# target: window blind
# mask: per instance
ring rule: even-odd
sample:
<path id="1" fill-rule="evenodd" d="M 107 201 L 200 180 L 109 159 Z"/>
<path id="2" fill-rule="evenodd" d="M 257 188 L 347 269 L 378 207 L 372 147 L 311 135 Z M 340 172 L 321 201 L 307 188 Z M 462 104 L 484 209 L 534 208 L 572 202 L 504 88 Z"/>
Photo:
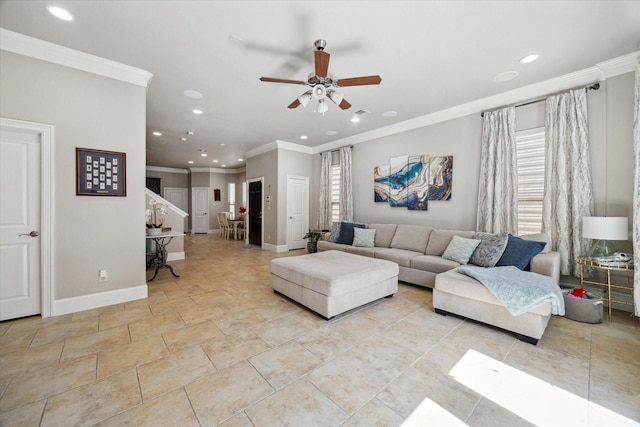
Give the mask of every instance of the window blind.
<path id="1" fill-rule="evenodd" d="M 545 136 L 544 127 L 516 132 L 517 167 L 518 179 L 518 235 L 540 233 L 542 224 L 542 207 L 544 192 L 545 152 Z"/>

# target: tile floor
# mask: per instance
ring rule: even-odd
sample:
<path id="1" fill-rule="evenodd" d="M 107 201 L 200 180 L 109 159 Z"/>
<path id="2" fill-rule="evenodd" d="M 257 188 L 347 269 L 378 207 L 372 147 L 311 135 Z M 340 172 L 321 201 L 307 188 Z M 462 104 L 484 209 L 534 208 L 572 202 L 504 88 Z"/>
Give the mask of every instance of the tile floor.
<path id="1" fill-rule="evenodd" d="M 516 340 L 511 334 L 453 316 L 443 317 L 433 313 L 431 290 L 401 283 L 398 294 L 327 321 L 270 290 L 269 263 L 273 257 L 304 254 L 302 250 L 280 255 L 209 235 L 188 235 L 185 242 L 187 260 L 171 263 L 181 277 L 175 280 L 166 269 L 149 286 L 148 299 L 50 318 L 33 317 L 0 323 L 0 426 L 163 426 L 398 426 L 406 419 L 424 425 L 558 425 L 539 417 L 553 409 L 568 413 L 589 412 L 591 425 L 638 425 L 640 415 L 640 322 L 626 313 L 615 312 L 613 322 L 591 325 L 554 317 L 537 347 Z M 465 370 L 463 360 L 476 353 L 500 367 L 488 369 L 480 362 Z M 533 393 L 536 383 L 546 391 Z"/>

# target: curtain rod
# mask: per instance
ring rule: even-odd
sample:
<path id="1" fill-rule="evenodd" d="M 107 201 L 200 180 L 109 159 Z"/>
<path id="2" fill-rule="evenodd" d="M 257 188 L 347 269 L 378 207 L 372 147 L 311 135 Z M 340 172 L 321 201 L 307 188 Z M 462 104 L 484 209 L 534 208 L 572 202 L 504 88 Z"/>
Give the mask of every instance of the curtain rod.
<path id="1" fill-rule="evenodd" d="M 345 146 L 341 147 L 337 149 L 333 150 L 329 150 L 325 151 L 326 152 L 338 152 L 340 149 L 341 148 L 347 147 L 348 146 Z M 348 147 L 351 148 L 353 148 L 353 145 L 349 145 Z M 322 154 L 325 152 L 321 152 L 317 154 L 323 155 Z"/>
<path id="2" fill-rule="evenodd" d="M 566 91 L 562 91 L 539 98 L 528 101 L 518 104 L 514 105 L 514 109 L 515 108 L 521 107 L 544 101 L 548 98 L 547 97 L 555 95 L 561 93 L 568 92 Z M 600 87 L 600 83 L 596 83 L 584 87 L 585 91 L 594 90 L 598 90 Z M 493 110 L 489 110 L 481 112 L 481 117 L 483 117 L 486 112 L 496 111 L 497 110 L 505 107 L 501 107 Z"/>

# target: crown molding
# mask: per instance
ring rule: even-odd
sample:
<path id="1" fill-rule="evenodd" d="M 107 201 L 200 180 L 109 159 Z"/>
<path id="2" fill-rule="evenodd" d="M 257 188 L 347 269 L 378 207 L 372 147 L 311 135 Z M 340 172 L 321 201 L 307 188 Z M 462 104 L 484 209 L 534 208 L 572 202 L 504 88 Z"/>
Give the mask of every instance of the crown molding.
<path id="1" fill-rule="evenodd" d="M 474 101 L 394 124 L 327 143 L 313 148 L 313 154 L 336 149 L 348 145 L 352 145 L 420 128 L 473 114 L 478 114 L 484 111 L 524 102 L 531 99 L 543 97 L 559 92 L 605 80 L 618 75 L 634 71 L 636 63 L 640 57 L 640 50 L 626 55 L 598 63 L 594 66 L 575 72 Z"/>
<path id="2" fill-rule="evenodd" d="M 303 153 L 306 154 L 310 154 L 310 155 L 314 153 L 314 148 L 306 146 L 281 140 L 276 140 L 269 143 L 251 150 L 246 153 L 244 157 L 249 158 L 257 156 L 273 150 L 279 149 Z"/>
<path id="3" fill-rule="evenodd" d="M 9 52 L 57 64 L 129 83 L 147 88 L 154 75 L 150 72 L 72 49 L 0 28 L 0 49 Z"/>
<path id="4" fill-rule="evenodd" d="M 146 166 L 146 170 L 149 171 L 161 172 L 172 173 L 187 174 L 190 172 L 186 169 L 174 168 L 166 167 L 150 166 Z"/>
<path id="5" fill-rule="evenodd" d="M 246 168 L 234 169 L 209 168 L 203 167 L 196 167 L 188 169 L 192 173 L 208 173 L 231 174 L 237 174 L 241 173 L 246 172 Z"/>

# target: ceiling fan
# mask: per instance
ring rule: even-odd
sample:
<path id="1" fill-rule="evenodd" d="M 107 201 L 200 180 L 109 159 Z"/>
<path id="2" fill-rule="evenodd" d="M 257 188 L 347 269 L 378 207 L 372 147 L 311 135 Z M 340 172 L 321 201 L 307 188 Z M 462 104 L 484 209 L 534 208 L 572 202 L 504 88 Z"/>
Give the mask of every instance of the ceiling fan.
<path id="1" fill-rule="evenodd" d="M 287 107 L 291 109 L 296 108 L 300 105 L 306 106 L 312 98 L 318 100 L 318 104 L 315 111 L 319 112 L 323 114 L 329 109 L 325 101 L 327 97 L 342 109 L 345 110 L 350 108 L 351 104 L 344 99 L 344 95 L 335 89 L 350 86 L 375 85 L 381 83 L 381 77 L 377 75 L 340 79 L 334 80 L 332 76 L 328 72 L 330 54 L 324 51 L 327 43 L 324 39 L 318 39 L 313 43 L 316 49 L 314 58 L 315 66 L 315 72 L 310 73 L 306 81 L 285 79 L 266 77 L 261 77 L 259 81 L 303 85 L 311 86 L 311 89 L 305 92 Z"/>

